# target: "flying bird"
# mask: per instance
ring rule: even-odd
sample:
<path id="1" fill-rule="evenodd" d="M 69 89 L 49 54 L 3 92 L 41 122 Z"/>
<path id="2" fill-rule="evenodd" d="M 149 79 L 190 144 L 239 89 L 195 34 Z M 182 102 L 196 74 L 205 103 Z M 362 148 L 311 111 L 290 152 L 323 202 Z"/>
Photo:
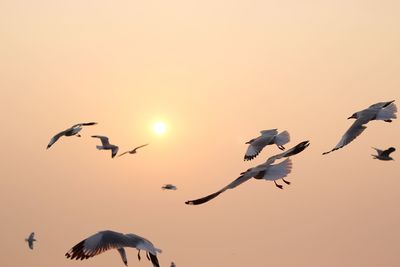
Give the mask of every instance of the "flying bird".
<path id="1" fill-rule="evenodd" d="M 266 162 L 255 167 L 251 168 L 246 171 L 241 173 L 240 177 L 235 180 L 220 190 L 214 193 L 202 198 L 194 200 L 184 202 L 189 205 L 197 205 L 205 203 L 216 197 L 227 190 L 232 189 L 247 181 L 252 178 L 268 180 L 273 181 L 278 188 L 283 189 L 282 185 L 277 184 L 276 180 L 281 179 L 287 184 L 290 184 L 290 182 L 283 179 L 291 172 L 292 166 L 292 162 L 289 158 L 277 164 L 272 164 L 277 160 L 282 158 L 291 156 L 299 153 L 309 146 L 309 141 L 305 141 L 286 151 L 268 158 Z"/>
<path id="2" fill-rule="evenodd" d="M 157 253 L 161 253 L 161 250 L 155 247 L 149 240 L 134 234 L 125 234 L 113 231 L 107 230 L 105 231 L 101 231 L 83 240 L 70 249 L 65 255 L 67 258 L 79 260 L 87 259 L 93 257 L 111 249 L 117 249 L 125 265 L 128 265 L 126 253 L 124 248 L 127 247 L 136 248 L 138 251 L 138 259 L 141 261 L 140 250 L 146 251 L 146 256 L 152 263 L 154 267 L 160 267 L 157 257 Z"/>
<path id="3" fill-rule="evenodd" d="M 165 190 L 177 190 L 177 187 L 175 185 L 171 184 L 166 184 L 162 186 L 162 189 Z"/>
<path id="4" fill-rule="evenodd" d="M 24 240 L 28 243 L 29 248 L 33 250 L 33 245 L 35 241 L 37 241 L 34 237 L 35 233 L 33 231 L 29 236 L 29 237 Z"/>
<path id="5" fill-rule="evenodd" d="M 345 146 L 351 142 L 357 137 L 367 128 L 365 124 L 372 120 L 382 120 L 386 122 L 392 122 L 392 119 L 396 119 L 397 106 L 392 101 L 386 102 L 381 102 L 374 104 L 367 108 L 361 111 L 355 113 L 347 119 L 357 119 L 345 133 L 337 145 L 331 150 L 323 153 L 323 155 L 330 153 L 341 148 Z"/>
<path id="6" fill-rule="evenodd" d="M 393 158 L 389 156 L 390 154 L 396 150 L 394 147 L 391 147 L 385 150 L 381 150 L 373 147 L 377 152 L 377 155 L 372 155 L 374 159 L 377 159 L 385 161 L 394 160 Z"/>
<path id="7" fill-rule="evenodd" d="M 290 141 L 290 136 L 288 132 L 284 131 L 278 134 L 278 133 L 277 129 L 273 129 L 269 130 L 264 130 L 260 132 L 261 134 L 262 135 L 247 142 L 245 143 L 249 145 L 245 154 L 244 159 L 245 160 L 251 160 L 255 158 L 262 150 L 265 146 L 275 144 L 277 145 L 279 149 L 283 150 L 285 149 L 283 145 L 284 145 Z"/>
<path id="8" fill-rule="evenodd" d="M 101 146 L 97 146 L 95 147 L 99 150 L 111 150 L 112 154 L 112 158 L 114 158 L 117 153 L 118 153 L 119 147 L 115 145 L 110 144 L 109 142 L 109 138 L 105 136 L 102 136 L 94 135 L 93 138 L 99 138 L 101 140 L 102 144 Z"/>
<path id="9" fill-rule="evenodd" d="M 134 149 L 127 151 L 123 153 L 118 156 L 119 157 L 123 155 L 128 153 L 131 154 L 135 154 L 137 153 L 137 149 L 144 147 L 150 144 L 146 144 L 139 146 L 134 148 Z"/>
<path id="10" fill-rule="evenodd" d="M 78 133 L 82 130 L 82 126 L 89 126 L 97 124 L 97 122 L 91 122 L 87 123 L 82 123 L 76 124 L 69 128 L 59 133 L 52 137 L 48 145 L 47 144 L 47 149 L 49 149 L 60 137 L 65 136 L 74 136 L 81 137 L 80 133 L 79 135 Z"/>

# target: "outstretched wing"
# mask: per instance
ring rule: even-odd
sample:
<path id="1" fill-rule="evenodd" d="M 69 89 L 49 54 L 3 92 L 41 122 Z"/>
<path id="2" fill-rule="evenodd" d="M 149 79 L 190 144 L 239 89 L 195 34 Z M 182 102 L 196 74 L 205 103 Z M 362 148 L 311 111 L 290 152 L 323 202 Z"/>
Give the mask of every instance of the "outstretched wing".
<path id="1" fill-rule="evenodd" d="M 291 172 L 292 168 L 292 161 L 288 158 L 282 162 L 275 164 L 269 166 L 266 171 L 262 172 L 263 173 L 261 177 L 259 176 L 255 178 L 262 178 L 268 180 L 275 180 L 280 179 L 285 177 Z"/>
<path id="2" fill-rule="evenodd" d="M 274 129 L 270 130 L 264 130 L 260 132 L 261 134 L 262 135 L 247 142 L 245 143 L 249 145 L 244 156 L 244 160 L 251 160 L 258 156 L 259 154 L 262 150 L 269 142 L 273 140 L 274 136 L 276 136 L 278 133 L 277 129 Z"/>
<path id="3" fill-rule="evenodd" d="M 220 194 L 229 189 L 232 189 L 243 183 L 252 178 L 252 176 L 246 172 L 229 184 L 220 190 L 207 196 L 194 200 L 190 200 L 185 202 L 185 204 L 192 205 L 199 205 L 207 202 L 213 199 L 219 195 Z"/>
<path id="4" fill-rule="evenodd" d="M 134 148 L 133 151 L 136 151 L 138 149 L 146 146 L 150 144 L 145 144 Z"/>
<path id="5" fill-rule="evenodd" d="M 48 145 L 47 144 L 47 149 L 49 149 L 59 138 L 65 134 L 65 130 L 53 136 L 50 141 Z"/>
<path id="6" fill-rule="evenodd" d="M 28 239 L 34 239 L 34 237 L 35 233 L 33 232 L 29 235 Z"/>
<path id="7" fill-rule="evenodd" d="M 110 249 L 116 249 L 127 246 L 128 238 L 124 234 L 112 231 L 103 231 L 95 234 L 83 240 L 70 249 L 65 255 L 66 257 L 71 259 L 82 260 L 90 258 L 100 254 Z"/>
<path id="8" fill-rule="evenodd" d="M 110 145 L 109 140 L 109 138 L 105 136 L 93 135 L 94 136 L 90 136 L 94 138 L 99 138 L 101 141 L 103 146 L 105 146 Z"/>
<path id="9" fill-rule="evenodd" d="M 323 155 L 330 153 L 343 147 L 351 142 L 356 138 L 367 128 L 367 127 L 363 125 L 369 121 L 358 119 L 352 124 L 352 125 L 345 133 L 337 145 L 331 150 L 323 153 Z"/>
<path id="10" fill-rule="evenodd" d="M 96 122 L 89 122 L 85 123 L 79 123 L 72 126 L 72 128 L 78 127 L 81 126 L 88 126 L 95 125 L 98 123 Z"/>
<path id="11" fill-rule="evenodd" d="M 379 102 L 370 106 L 369 108 L 384 108 L 388 106 L 396 100 L 391 100 L 393 101 L 383 102 Z"/>
<path id="12" fill-rule="evenodd" d="M 124 152 L 122 154 L 118 155 L 118 157 L 122 156 L 130 152 L 128 151 Z"/>
<path id="13" fill-rule="evenodd" d="M 307 148 L 310 144 L 311 143 L 307 140 L 308 141 L 304 141 L 289 149 L 284 152 L 281 153 L 273 156 L 267 159 L 266 163 L 264 163 L 268 165 L 271 164 L 276 161 L 274 160 L 280 159 L 285 157 L 289 157 L 293 155 L 295 155 L 301 152 Z"/>

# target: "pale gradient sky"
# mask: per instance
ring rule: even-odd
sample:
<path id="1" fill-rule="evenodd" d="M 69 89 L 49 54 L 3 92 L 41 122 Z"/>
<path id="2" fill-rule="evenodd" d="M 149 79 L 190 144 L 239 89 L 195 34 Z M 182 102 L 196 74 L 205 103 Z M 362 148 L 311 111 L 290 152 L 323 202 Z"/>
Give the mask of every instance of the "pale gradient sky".
<path id="1" fill-rule="evenodd" d="M 396 100 L 400 105 L 400 1 L 207 1 L 176 0 L 162 1 L 36 1 L 1 0 L 0 5 L 0 113 L 2 125 L 2 172 L 0 182 L 0 265 L 10 267 L 89 267 L 124 266 L 116 250 L 83 262 L 69 261 L 63 256 L 74 244 L 97 231 L 107 229 L 143 235 L 164 251 L 159 257 L 162 266 L 168 266 L 172 260 L 180 267 L 216 266 L 221 267 L 276 267 L 399 266 L 400 262 L 400 165 L 400 123 L 371 122 L 365 132 L 347 147 L 326 156 L 320 154 L 332 148 L 351 124 L 346 118 L 353 113 L 379 101 Z M 251 162 L 244 162 L 245 142 L 257 135 L 261 129 L 289 130 L 292 140 L 288 147 L 304 140 L 311 140 L 311 145 L 305 152 L 293 158 L 293 170 L 288 178 L 293 184 L 280 191 L 270 182 L 252 180 L 204 205 L 187 207 L 183 201 L 212 193 L 236 178 L 240 172 L 258 164 L 280 150 L 270 146 Z M 111 159 L 109 153 L 95 150 L 98 141 L 89 137 L 93 134 L 106 135 L 123 150 L 148 142 L 148 146 L 135 155 Z M 98 125 L 83 129 L 81 138 L 63 138 L 48 151 L 44 148 L 54 134 L 76 123 L 84 121 L 99 121 Z M 382 162 L 371 159 L 372 147 L 398 147 L 394 162 Z M 156 137 L 151 130 L 152 122 L 162 119 L 167 122 L 169 129 L 165 137 Z M 129 266 L 152 266 L 147 260 L 137 261 L 135 249 L 127 250 Z M 28 249 L 23 239 L 32 231 L 36 231 L 38 240 L 34 252 Z M 159 188 L 165 183 L 177 184 L 178 191 L 166 192 Z"/>

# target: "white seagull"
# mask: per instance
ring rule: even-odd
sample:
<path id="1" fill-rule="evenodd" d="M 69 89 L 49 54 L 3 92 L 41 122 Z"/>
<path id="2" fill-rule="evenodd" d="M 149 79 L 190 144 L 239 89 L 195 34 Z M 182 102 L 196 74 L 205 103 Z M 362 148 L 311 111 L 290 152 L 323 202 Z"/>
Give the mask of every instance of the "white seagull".
<path id="1" fill-rule="evenodd" d="M 395 113 L 397 112 L 397 108 L 393 101 L 386 102 L 380 102 L 372 105 L 366 109 L 355 113 L 347 119 L 353 119 L 351 118 L 357 119 L 352 125 L 345 133 L 337 145 L 331 150 L 323 153 L 323 155 L 330 153 L 343 147 L 351 142 L 363 132 L 367 128 L 365 124 L 372 120 L 382 120 L 386 122 L 392 122 L 392 120 L 397 118 Z"/>
<path id="2" fill-rule="evenodd" d="M 244 160 L 251 160 L 255 158 L 262 150 L 265 146 L 275 144 L 277 145 L 279 149 L 283 150 L 285 149 L 283 145 L 284 145 L 290 141 L 290 136 L 288 132 L 284 131 L 278 134 L 278 133 L 277 129 L 273 129 L 269 130 L 264 130 L 260 132 L 261 134 L 262 135 L 247 142 L 245 143 L 249 145 L 244 157 Z"/>
<path id="3" fill-rule="evenodd" d="M 393 158 L 389 156 L 390 154 L 396 150 L 394 147 L 391 147 L 385 150 L 381 150 L 373 147 L 377 152 L 377 155 L 372 155 L 374 159 L 377 159 L 385 161 L 394 160 Z"/>
<path id="4" fill-rule="evenodd" d="M 91 122 L 87 123 L 82 123 L 76 124 L 69 128 L 59 133 L 52 137 L 48 145 L 47 144 L 47 149 L 49 149 L 60 137 L 65 136 L 72 136 L 74 135 L 78 137 L 82 137 L 80 136 L 82 135 L 78 134 L 82 129 L 82 126 L 88 126 L 97 124 L 97 122 Z"/>
<path id="5" fill-rule="evenodd" d="M 99 150 L 111 150 L 112 154 L 112 158 L 114 158 L 117 153 L 118 153 L 119 147 L 115 145 L 110 144 L 109 142 L 109 138 L 105 136 L 101 136 L 96 135 L 92 136 L 91 137 L 95 138 L 99 138 L 101 140 L 102 144 L 101 146 L 97 146 L 95 147 Z"/>
<path id="6" fill-rule="evenodd" d="M 268 158 L 266 162 L 255 167 L 251 168 L 246 171 L 241 173 L 241 176 L 220 190 L 214 193 L 202 198 L 194 200 L 184 202 L 189 205 L 197 205 L 205 203 L 216 197 L 220 194 L 229 189 L 232 189 L 245 182 L 252 178 L 268 180 L 273 181 L 278 188 L 282 189 L 282 185 L 277 184 L 275 180 L 281 179 L 287 184 L 291 184 L 283 178 L 291 172 L 292 166 L 292 162 L 289 158 L 277 164 L 273 164 L 275 161 L 284 157 L 288 157 L 299 153 L 309 146 L 309 141 L 305 141 L 300 143 L 294 147 L 284 152 Z"/>
<path id="7" fill-rule="evenodd" d="M 166 184 L 162 186 L 162 189 L 165 190 L 177 190 L 177 187 L 175 185 L 171 184 Z"/>
<path id="8" fill-rule="evenodd" d="M 119 157 L 123 155 L 128 153 L 131 154 L 135 154 L 137 153 L 137 149 L 144 147 L 150 144 L 146 144 L 139 146 L 134 148 L 134 149 L 127 151 L 123 153 L 118 156 Z"/>
<path id="9" fill-rule="evenodd" d="M 34 244 L 33 242 L 37 241 L 34 237 L 35 233 L 33 231 L 29 236 L 29 237 L 25 239 L 26 243 L 27 241 L 28 243 L 29 248 L 33 250 L 33 244 Z"/>
<path id="10" fill-rule="evenodd" d="M 83 240 L 70 249 L 65 255 L 67 258 L 79 260 L 87 259 L 93 257 L 111 249 L 117 249 L 125 265 L 127 266 L 127 259 L 124 247 L 136 248 L 138 251 L 138 258 L 140 261 L 140 250 L 146 251 L 146 256 L 152 263 L 154 267 L 159 267 L 159 263 L 157 257 L 157 253 L 161 253 L 161 250 L 155 247 L 149 240 L 134 234 L 125 234 L 113 231 L 107 230 L 105 231 L 101 231 Z"/>

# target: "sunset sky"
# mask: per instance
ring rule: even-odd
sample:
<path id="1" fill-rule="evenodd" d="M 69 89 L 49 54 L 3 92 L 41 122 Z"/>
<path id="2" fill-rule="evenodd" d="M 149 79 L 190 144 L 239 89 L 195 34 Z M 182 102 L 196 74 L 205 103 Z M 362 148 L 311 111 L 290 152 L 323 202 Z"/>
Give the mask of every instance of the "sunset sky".
<path id="1" fill-rule="evenodd" d="M 361 136 L 344 148 L 324 156 L 320 155 L 335 146 L 352 122 L 346 118 L 376 102 L 394 100 L 400 106 L 400 1 L 341 0 L 337 1 L 271 1 L 174 0 L 164 1 L 105 1 L 1 0 L 0 5 L 0 107 L 2 127 L 2 141 L 0 191 L 0 267 L 93 267 L 124 266 L 117 251 L 110 251 L 85 261 L 70 261 L 63 256 L 73 245 L 97 231 L 109 229 L 125 233 L 134 233 L 147 238 L 164 251 L 158 257 L 163 267 L 174 261 L 178 267 L 351 267 L 400 266 L 400 132 L 399 119 L 389 123 L 373 120 Z M 290 147 L 304 140 L 311 140 L 309 148 L 293 158 L 293 172 L 286 178 L 293 183 L 280 191 L 272 182 L 253 179 L 203 205 L 187 206 L 184 202 L 216 191 L 237 178 L 240 172 L 264 162 L 268 157 L 280 152 L 276 146 L 267 146 L 254 161 L 243 161 L 247 141 L 259 135 L 259 131 L 274 128 L 289 131 L 291 138 Z M 99 140 L 90 135 L 106 135 L 122 152 L 147 143 L 137 154 L 111 159 L 109 151 L 98 151 Z M 47 151 L 46 146 L 53 135 L 77 123 L 91 121 L 99 122 L 82 130 L 82 138 L 64 136 Z M 395 161 L 385 162 L 371 159 L 372 147 L 387 148 L 391 146 L 398 148 L 393 154 Z M 127 249 L 129 267 L 151 267 L 145 256 L 139 263 L 135 249 Z M 35 249 L 30 250 L 24 240 L 33 230 L 36 234 Z M 155 122 L 164 122 L 167 128 L 164 134 L 155 134 Z M 177 185 L 177 191 L 162 191 L 161 186 L 167 183 Z"/>

